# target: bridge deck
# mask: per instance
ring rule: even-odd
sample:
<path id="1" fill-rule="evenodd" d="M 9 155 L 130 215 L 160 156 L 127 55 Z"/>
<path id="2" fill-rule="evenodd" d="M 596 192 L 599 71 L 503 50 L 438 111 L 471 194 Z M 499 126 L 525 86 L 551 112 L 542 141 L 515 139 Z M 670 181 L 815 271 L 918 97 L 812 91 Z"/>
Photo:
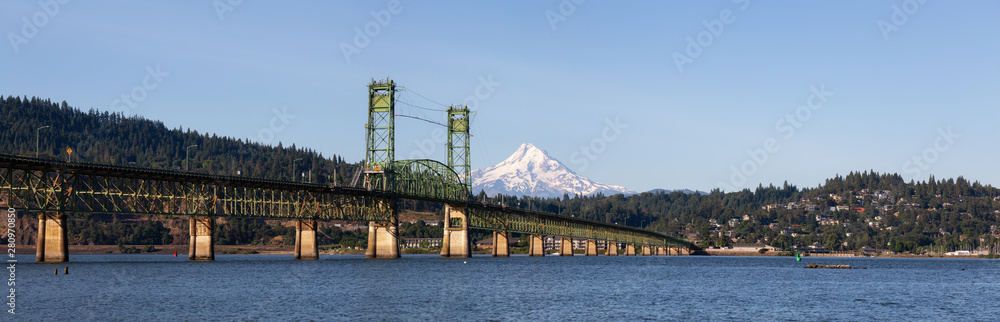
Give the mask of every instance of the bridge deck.
<path id="1" fill-rule="evenodd" d="M 451 192 L 438 196 L 434 195 L 435 189 L 405 189 L 399 192 L 262 179 L 78 162 L 68 162 L 0 154 L 0 194 L 4 203 L 9 207 L 31 211 L 68 213 L 120 213 L 166 215 L 211 216 L 284 219 L 368 221 L 390 222 L 395 218 L 391 201 L 397 198 L 444 203 L 468 209 L 471 228 L 532 234 L 654 245 L 688 245 L 686 241 L 642 229 L 553 214 L 474 203 Z"/>

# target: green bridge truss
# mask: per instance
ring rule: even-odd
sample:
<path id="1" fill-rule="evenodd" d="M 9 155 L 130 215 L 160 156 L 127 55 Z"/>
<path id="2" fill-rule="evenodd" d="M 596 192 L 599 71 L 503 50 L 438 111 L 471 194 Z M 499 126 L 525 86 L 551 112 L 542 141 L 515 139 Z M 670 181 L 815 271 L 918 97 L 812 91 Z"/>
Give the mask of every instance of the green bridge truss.
<path id="1" fill-rule="evenodd" d="M 439 202 L 466 207 L 469 214 L 471 228 L 539 235 L 545 235 L 651 245 L 688 245 L 685 241 L 642 229 L 544 213 L 469 202 L 467 191 L 456 173 L 446 166 L 434 160 L 407 160 L 395 162 L 397 183 L 391 191 L 374 190 L 282 181 L 211 175 L 77 162 L 72 163 L 6 155 L 0 155 L 0 198 L 5 206 L 26 211 L 68 213 L 108 213 L 258 218 L 265 219 L 370 221 L 389 222 L 395 215 L 386 201 L 398 198 Z"/>
<path id="2" fill-rule="evenodd" d="M 0 155 L 0 195 L 5 206 L 30 211 L 73 213 L 109 213 L 216 216 L 253 218 L 373 221 L 389 221 L 394 214 L 382 205 L 385 197 L 381 193 L 359 189 L 280 181 L 210 175 L 73 162 L 75 163 Z"/>
<path id="3" fill-rule="evenodd" d="M 394 81 L 371 82 L 369 86 L 369 110 L 364 181 L 356 187 L 346 187 L 118 166 L 31 158 L 0 154 L 0 199 L 9 208 L 40 212 L 75 213 L 112 213 L 235 217 L 281 219 L 395 222 L 394 202 L 399 198 L 443 203 L 467 209 L 470 228 L 536 235 L 545 235 L 657 246 L 688 246 L 688 241 L 641 229 L 546 213 L 481 204 L 473 201 L 470 188 L 469 111 L 465 106 L 448 108 L 448 165 L 432 160 L 394 160 Z"/>

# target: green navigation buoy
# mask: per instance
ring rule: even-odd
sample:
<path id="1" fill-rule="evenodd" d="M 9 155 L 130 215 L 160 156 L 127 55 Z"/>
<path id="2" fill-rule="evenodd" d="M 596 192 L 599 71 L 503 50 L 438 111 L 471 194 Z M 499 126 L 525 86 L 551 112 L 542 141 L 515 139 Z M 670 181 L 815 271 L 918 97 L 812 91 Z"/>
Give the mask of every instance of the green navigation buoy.
<path id="1" fill-rule="evenodd" d="M 796 253 L 796 261 L 801 261 L 801 257 L 802 253 Z"/>

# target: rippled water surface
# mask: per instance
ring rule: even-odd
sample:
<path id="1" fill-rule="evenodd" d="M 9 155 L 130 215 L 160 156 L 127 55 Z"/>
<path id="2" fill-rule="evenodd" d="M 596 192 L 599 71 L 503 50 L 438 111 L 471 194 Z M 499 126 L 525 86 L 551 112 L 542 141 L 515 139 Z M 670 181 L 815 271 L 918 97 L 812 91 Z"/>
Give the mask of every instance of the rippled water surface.
<path id="1" fill-rule="evenodd" d="M 432 255 L 407 255 L 397 260 L 366 260 L 359 256 L 324 256 L 318 261 L 293 261 L 290 256 L 244 255 L 219 255 L 215 262 L 188 262 L 186 258 L 160 255 L 74 255 L 68 264 L 34 264 L 34 256 L 20 256 L 17 271 L 17 318 L 28 320 L 265 320 L 689 320 L 1000 320 L 1000 260 L 940 259 L 804 258 L 801 263 L 790 257 L 583 257 L 530 257 L 447 259 Z M 868 269 L 839 270 L 802 268 L 808 263 L 845 264 Z M 62 274 L 64 266 L 69 266 L 69 275 Z"/>

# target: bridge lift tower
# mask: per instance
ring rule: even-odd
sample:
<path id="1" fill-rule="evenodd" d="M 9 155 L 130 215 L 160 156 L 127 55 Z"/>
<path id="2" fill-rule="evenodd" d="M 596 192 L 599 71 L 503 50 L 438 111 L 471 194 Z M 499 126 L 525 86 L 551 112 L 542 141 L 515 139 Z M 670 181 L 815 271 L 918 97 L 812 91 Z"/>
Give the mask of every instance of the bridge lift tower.
<path id="1" fill-rule="evenodd" d="M 447 165 L 453 169 L 463 180 L 463 184 L 467 187 L 471 187 L 471 181 L 470 135 L 469 131 L 470 127 L 469 109 L 465 106 L 452 106 L 447 109 L 448 119 L 448 156 Z"/>
<path id="2" fill-rule="evenodd" d="M 467 199 L 471 201 L 471 167 L 469 131 L 469 109 L 465 106 L 452 106 L 447 109 L 448 140 L 447 145 L 447 165 L 457 173 L 467 193 Z M 441 257 L 471 257 L 471 242 L 468 237 L 468 211 L 465 204 L 445 204 L 444 230 L 441 253 Z"/>
<path id="3" fill-rule="evenodd" d="M 392 188 L 393 175 L 392 166 L 394 161 L 394 142 L 395 84 L 392 80 L 378 81 L 373 81 L 368 86 L 369 92 L 368 121 L 366 125 L 366 155 L 364 167 L 364 186 L 370 190 L 388 190 Z M 389 222 L 369 221 L 369 237 L 366 258 L 400 258 L 398 239 L 398 217 L 395 198 L 386 198 L 377 202 L 377 206 L 393 213 Z"/>

